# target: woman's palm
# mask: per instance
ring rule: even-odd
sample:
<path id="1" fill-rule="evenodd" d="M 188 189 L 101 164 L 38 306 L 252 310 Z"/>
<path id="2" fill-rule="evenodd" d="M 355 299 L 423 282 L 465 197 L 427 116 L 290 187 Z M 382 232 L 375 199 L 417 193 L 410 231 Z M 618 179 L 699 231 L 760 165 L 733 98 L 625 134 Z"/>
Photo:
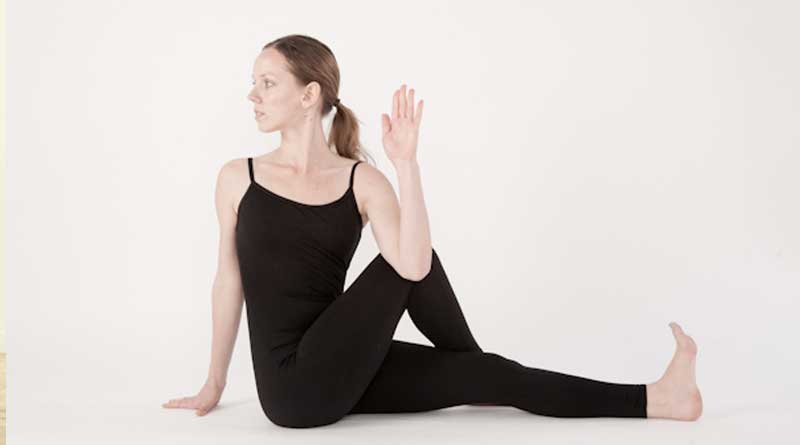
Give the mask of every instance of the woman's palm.
<path id="1" fill-rule="evenodd" d="M 382 140 L 387 157 L 393 161 L 415 159 L 419 130 L 422 115 L 424 101 L 420 100 L 415 111 L 414 106 L 414 90 L 410 88 L 408 98 L 406 96 L 406 86 L 404 83 L 400 89 L 396 90 L 393 96 L 391 117 L 386 114 L 382 114 L 382 125 L 383 135 Z"/>

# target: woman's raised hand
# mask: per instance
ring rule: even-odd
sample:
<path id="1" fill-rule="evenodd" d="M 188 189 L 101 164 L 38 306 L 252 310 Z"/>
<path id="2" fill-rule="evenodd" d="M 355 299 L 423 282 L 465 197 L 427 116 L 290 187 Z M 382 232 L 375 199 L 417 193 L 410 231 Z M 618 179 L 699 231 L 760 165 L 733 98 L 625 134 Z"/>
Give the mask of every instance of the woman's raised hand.
<path id="1" fill-rule="evenodd" d="M 402 84 L 400 89 L 396 90 L 393 96 L 391 117 L 386 114 L 382 114 L 382 125 L 383 135 L 382 140 L 386 155 L 393 162 L 411 160 L 415 160 L 420 123 L 423 112 L 423 100 L 419 101 L 416 111 L 414 105 L 414 89 L 410 89 L 407 97 L 405 84 Z"/>
<path id="2" fill-rule="evenodd" d="M 207 381 L 197 395 L 193 396 L 176 399 L 172 399 L 161 406 L 165 408 L 175 408 L 196 409 L 195 415 L 202 416 L 217 405 L 221 397 L 224 387 L 216 384 L 211 381 Z"/>

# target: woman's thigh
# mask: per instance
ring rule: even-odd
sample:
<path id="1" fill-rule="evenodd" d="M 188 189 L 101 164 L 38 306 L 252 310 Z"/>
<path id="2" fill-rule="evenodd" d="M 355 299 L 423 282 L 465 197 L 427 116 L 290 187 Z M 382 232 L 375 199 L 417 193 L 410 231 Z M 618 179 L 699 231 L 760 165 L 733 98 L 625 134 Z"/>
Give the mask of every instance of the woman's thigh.
<path id="1" fill-rule="evenodd" d="M 309 410 L 318 411 L 320 416 L 345 415 L 357 401 L 380 367 L 389 350 L 398 322 L 406 309 L 409 292 L 416 282 L 401 277 L 379 253 L 345 291 L 332 302 L 310 326 L 299 342 L 290 372 L 297 388 L 293 392 L 308 402 Z"/>

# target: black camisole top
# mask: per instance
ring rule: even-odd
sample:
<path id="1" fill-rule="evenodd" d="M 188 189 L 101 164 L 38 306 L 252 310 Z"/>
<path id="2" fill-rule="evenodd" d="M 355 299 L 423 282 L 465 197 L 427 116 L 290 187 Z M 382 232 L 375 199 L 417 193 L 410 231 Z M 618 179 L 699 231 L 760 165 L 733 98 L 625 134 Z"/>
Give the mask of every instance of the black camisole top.
<path id="1" fill-rule="evenodd" d="M 252 359 L 256 370 L 268 375 L 256 375 L 259 380 L 289 373 L 297 345 L 303 334 L 325 308 L 339 295 L 343 293 L 347 270 L 361 237 L 362 223 L 353 190 L 353 178 L 356 166 L 362 161 L 355 162 L 351 169 L 348 189 L 341 197 L 329 203 L 316 205 L 300 203 L 277 194 L 260 185 L 254 176 L 253 159 L 248 157 L 250 184 L 239 204 L 235 235 L 235 241 L 246 307 Z"/>

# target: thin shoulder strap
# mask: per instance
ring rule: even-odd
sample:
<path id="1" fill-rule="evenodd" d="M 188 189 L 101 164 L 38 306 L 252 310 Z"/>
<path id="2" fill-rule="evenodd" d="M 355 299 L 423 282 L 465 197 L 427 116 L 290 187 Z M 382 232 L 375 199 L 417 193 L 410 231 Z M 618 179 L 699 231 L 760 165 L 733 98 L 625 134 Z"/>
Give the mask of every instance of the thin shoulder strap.
<path id="1" fill-rule="evenodd" d="M 353 184 L 354 173 L 356 166 L 362 162 L 362 161 L 359 160 L 352 166 L 350 178 L 349 183 L 349 188 L 352 188 Z"/>
<path id="2" fill-rule="evenodd" d="M 252 157 L 248 157 L 248 162 L 249 174 L 251 182 L 255 182 L 254 175 L 252 159 Z"/>

